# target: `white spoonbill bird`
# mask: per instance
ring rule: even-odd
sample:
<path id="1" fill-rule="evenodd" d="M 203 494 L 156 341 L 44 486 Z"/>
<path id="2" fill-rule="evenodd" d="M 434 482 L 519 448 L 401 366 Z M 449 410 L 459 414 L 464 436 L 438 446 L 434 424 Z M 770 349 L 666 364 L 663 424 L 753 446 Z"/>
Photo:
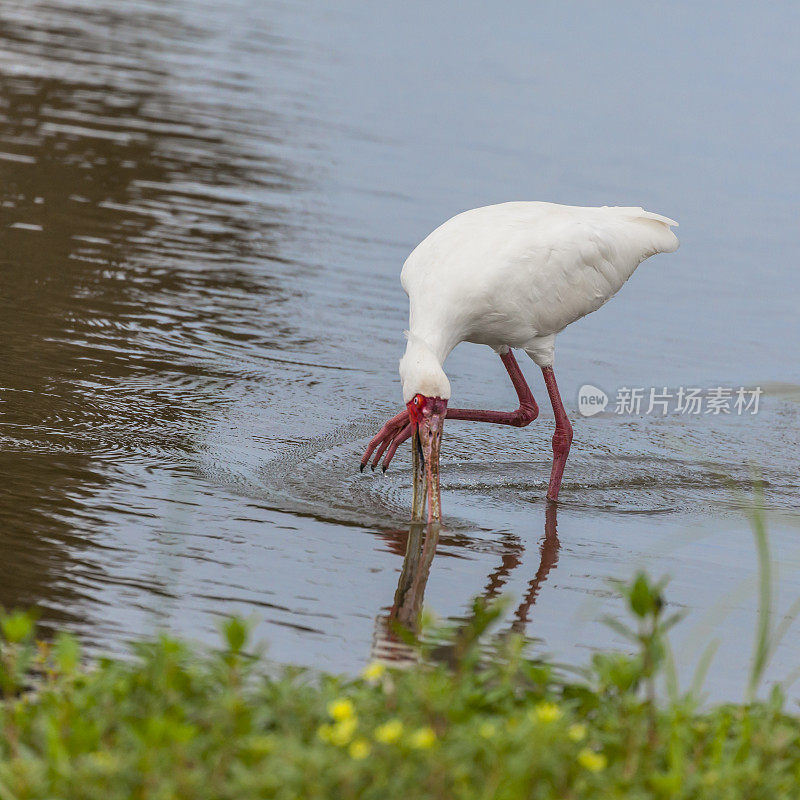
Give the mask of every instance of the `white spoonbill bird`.
<path id="1" fill-rule="evenodd" d="M 600 307 L 616 294 L 641 262 L 654 254 L 676 250 L 679 242 L 670 228 L 678 224 L 671 219 L 636 207 L 579 207 L 540 202 L 510 202 L 464 211 L 441 225 L 416 247 L 403 266 L 400 280 L 411 302 L 407 348 L 399 366 L 406 409 L 388 421 L 370 442 L 360 464 L 362 472 L 373 454 L 373 471 L 384 454 L 384 472 L 400 444 L 414 434 L 425 472 L 429 523 L 440 518 L 439 453 L 444 418 L 524 427 L 538 417 L 537 405 L 511 350 L 523 349 L 541 369 L 556 419 L 552 446 L 554 455 L 547 496 L 556 501 L 573 433 L 561 400 L 553 369 L 555 336 L 568 325 Z M 488 345 L 499 354 L 519 398 L 519 409 L 510 412 L 448 408 L 452 388 L 442 366 L 452 348 L 464 341 Z"/>

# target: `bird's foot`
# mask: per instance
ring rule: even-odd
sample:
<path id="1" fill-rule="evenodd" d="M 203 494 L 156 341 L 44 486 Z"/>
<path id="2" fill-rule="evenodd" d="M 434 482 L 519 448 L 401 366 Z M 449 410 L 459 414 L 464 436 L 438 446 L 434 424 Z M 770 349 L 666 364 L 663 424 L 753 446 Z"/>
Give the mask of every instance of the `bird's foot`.
<path id="1" fill-rule="evenodd" d="M 362 473 L 372 456 L 371 468 L 373 472 L 380 462 L 382 456 L 384 456 L 382 468 L 385 473 L 399 445 L 411 436 L 413 430 L 413 426 L 410 421 L 408 411 L 404 410 L 387 422 L 371 440 L 361 460 L 360 469 Z"/>

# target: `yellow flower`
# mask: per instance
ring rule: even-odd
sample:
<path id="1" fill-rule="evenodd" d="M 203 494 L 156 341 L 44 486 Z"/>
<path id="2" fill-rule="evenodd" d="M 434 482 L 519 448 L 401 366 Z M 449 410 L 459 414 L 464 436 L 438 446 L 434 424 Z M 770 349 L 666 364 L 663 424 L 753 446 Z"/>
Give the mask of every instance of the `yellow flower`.
<path id="1" fill-rule="evenodd" d="M 386 744 L 395 744 L 400 738 L 403 731 L 403 723 L 397 719 L 393 719 L 381 725 L 375 729 L 374 736 L 377 741 Z"/>
<path id="2" fill-rule="evenodd" d="M 434 730 L 430 726 L 426 726 L 419 729 L 413 733 L 410 739 L 410 745 L 415 748 L 420 749 L 427 749 L 432 747 L 435 743 L 437 738 Z"/>
<path id="3" fill-rule="evenodd" d="M 341 720 L 333 725 L 329 724 L 323 724 L 317 730 L 317 735 L 322 741 L 342 747 L 347 745 L 351 740 L 356 729 L 357 725 L 357 719 L 353 718 Z"/>
<path id="4" fill-rule="evenodd" d="M 563 713 L 559 707 L 555 704 L 550 702 L 542 702 L 534 708 L 535 718 L 544 723 L 549 723 L 557 721 L 562 717 Z"/>
<path id="5" fill-rule="evenodd" d="M 587 726 L 582 723 L 577 723 L 570 726 L 567 733 L 570 739 L 575 742 L 580 742 L 586 737 L 587 731 Z"/>
<path id="6" fill-rule="evenodd" d="M 344 747 L 350 742 L 357 727 L 357 720 L 353 718 L 341 720 L 332 726 L 330 734 L 330 742 L 335 745 L 340 747 Z"/>
<path id="7" fill-rule="evenodd" d="M 355 717 L 355 709 L 350 699 L 342 698 L 329 703 L 327 709 L 330 716 L 337 721 L 347 720 Z"/>
<path id="8" fill-rule="evenodd" d="M 592 772 L 599 772 L 606 768 L 607 764 L 607 758 L 601 753 L 597 753 L 585 746 L 579 753 L 577 759 L 580 765 Z"/>
<path id="9" fill-rule="evenodd" d="M 479 730 L 479 734 L 483 737 L 488 739 L 494 737 L 497 731 L 496 725 L 491 722 L 485 722 L 480 725 Z"/>
<path id="10" fill-rule="evenodd" d="M 368 756 L 371 750 L 369 743 L 363 739 L 357 739 L 351 743 L 348 751 L 351 757 L 355 760 L 362 760 Z"/>
<path id="11" fill-rule="evenodd" d="M 373 661 L 363 670 L 361 674 L 364 679 L 370 682 L 378 681 L 385 674 L 386 670 L 385 665 L 377 661 Z"/>

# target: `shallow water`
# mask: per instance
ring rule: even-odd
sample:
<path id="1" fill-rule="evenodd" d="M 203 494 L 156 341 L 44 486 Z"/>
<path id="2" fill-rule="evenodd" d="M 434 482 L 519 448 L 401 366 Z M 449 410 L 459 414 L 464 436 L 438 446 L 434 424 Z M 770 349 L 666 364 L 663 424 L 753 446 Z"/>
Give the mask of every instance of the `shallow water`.
<path id="1" fill-rule="evenodd" d="M 709 637 L 723 640 L 710 680 L 714 695 L 738 697 L 745 677 L 753 623 L 755 550 L 735 492 L 749 493 L 752 463 L 763 472 L 783 609 L 800 592 L 797 458 L 800 397 L 797 249 L 798 8 L 791 4 L 733 9 L 726 4 L 536 9 L 521 3 L 500 16 L 483 4 L 386 7 L 327 2 L 11 2 L 0 7 L 0 270 L 0 475 L 0 605 L 38 605 L 45 625 L 68 625 L 96 647 L 111 648 L 160 626 L 209 640 L 221 613 L 255 614 L 275 660 L 354 672 L 386 644 L 381 632 L 395 594 L 409 533 L 410 459 L 405 446 L 385 476 L 356 470 L 366 440 L 401 401 L 396 370 L 408 308 L 397 277 L 404 257 L 435 225 L 464 208 L 510 199 L 644 206 L 680 220 L 681 250 L 647 262 L 614 301 L 558 338 L 557 373 L 576 431 L 559 508 L 545 513 L 552 417 L 537 368 L 523 364 L 543 413 L 527 430 L 449 423 L 443 449 L 443 499 L 446 521 L 427 582 L 418 576 L 415 591 L 441 616 L 462 617 L 475 594 L 515 596 L 507 624 L 537 639 L 540 650 L 583 664 L 591 648 L 616 643 L 597 618 L 616 609 L 605 579 L 645 567 L 673 575 L 668 597 L 691 612 L 678 635 L 685 670 Z M 577 389 L 588 382 L 614 396 L 620 387 L 763 387 L 758 415 L 649 415 L 577 415 Z M 498 358 L 487 349 L 463 344 L 447 362 L 457 405 L 512 409 L 515 398 Z M 800 664 L 800 640 L 787 638 L 773 663 L 776 678 Z"/>

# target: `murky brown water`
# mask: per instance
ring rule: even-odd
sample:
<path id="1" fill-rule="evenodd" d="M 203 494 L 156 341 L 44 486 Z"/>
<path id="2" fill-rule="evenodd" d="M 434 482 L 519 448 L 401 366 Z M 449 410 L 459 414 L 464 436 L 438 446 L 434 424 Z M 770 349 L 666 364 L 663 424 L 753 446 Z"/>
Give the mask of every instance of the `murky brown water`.
<path id="1" fill-rule="evenodd" d="M 669 596 L 693 611 L 683 633 L 687 653 L 713 635 L 724 640 L 712 680 L 718 694 L 739 692 L 752 623 L 754 551 L 730 484 L 748 487 L 751 461 L 764 470 L 783 599 L 800 593 L 797 460 L 800 389 L 797 256 L 797 8 L 623 7 L 582 11 L 518 9 L 514 25 L 484 5 L 367 7 L 352 3 L 34 1 L 0 5 L 0 478 L 0 604 L 39 606 L 45 625 L 65 624 L 104 649 L 159 626 L 208 639 L 220 613 L 255 613 L 275 659 L 353 671 L 367 661 L 401 578 L 397 607 L 414 610 L 422 600 L 444 616 L 463 616 L 473 594 L 516 596 L 507 624 L 541 640 L 543 649 L 578 662 L 611 639 L 595 618 L 612 609 L 604 578 L 628 575 L 638 565 L 674 575 Z M 397 275 L 406 253 L 437 224 L 463 208 L 522 197 L 588 204 L 640 204 L 680 220 L 681 251 L 648 263 L 614 302 L 561 336 L 556 366 L 574 418 L 578 387 L 760 386 L 766 390 L 758 416 L 580 417 L 557 516 L 544 508 L 552 419 L 547 412 L 525 431 L 453 423 L 446 431 L 442 497 L 448 521 L 433 558 L 401 574 L 410 490 L 407 452 L 384 478 L 356 472 L 365 439 L 400 400 L 396 368 L 407 311 Z M 463 345 L 448 362 L 458 404 L 510 409 L 514 398 L 498 360 L 486 349 Z M 778 652 L 776 677 L 800 663 L 796 638 Z M 541 402 L 542 382 L 531 364 L 524 367 Z"/>

